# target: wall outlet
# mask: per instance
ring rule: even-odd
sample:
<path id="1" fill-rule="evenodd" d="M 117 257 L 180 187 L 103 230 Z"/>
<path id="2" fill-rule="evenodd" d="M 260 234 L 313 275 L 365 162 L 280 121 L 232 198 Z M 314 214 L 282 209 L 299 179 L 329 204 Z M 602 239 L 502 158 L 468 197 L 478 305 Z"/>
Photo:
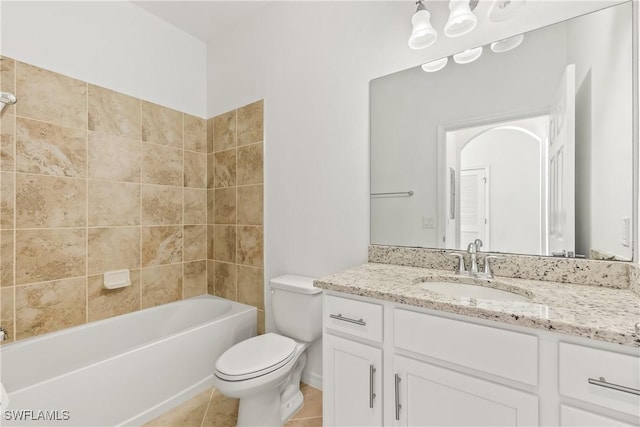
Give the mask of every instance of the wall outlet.
<path id="1" fill-rule="evenodd" d="M 628 247 L 630 246 L 631 236 L 631 227 L 630 218 L 628 217 L 623 217 L 622 220 L 622 237 L 621 242 L 622 246 Z"/>
<path id="2" fill-rule="evenodd" d="M 435 218 L 433 217 L 427 216 L 423 216 L 422 219 L 422 228 L 425 229 L 434 229 L 435 227 Z"/>

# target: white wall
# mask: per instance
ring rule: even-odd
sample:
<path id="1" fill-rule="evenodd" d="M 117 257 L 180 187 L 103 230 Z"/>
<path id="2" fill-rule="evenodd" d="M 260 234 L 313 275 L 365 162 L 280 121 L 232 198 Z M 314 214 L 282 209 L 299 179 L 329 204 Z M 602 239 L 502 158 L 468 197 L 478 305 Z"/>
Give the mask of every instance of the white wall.
<path id="1" fill-rule="evenodd" d="M 46 1 L 40 2 L 3 0 L 0 5 L 1 54 L 50 70 L 203 118 L 206 114 L 207 53 L 206 44 L 126 1 L 108 1 L 104 2 L 82 1 Z"/>
<path id="2" fill-rule="evenodd" d="M 497 128 L 475 136 L 462 150 L 460 156 L 460 170 L 489 167 L 489 246 L 482 248 L 486 251 L 537 254 L 542 254 L 541 181 L 541 143 L 532 136 L 520 130 L 509 128 Z"/>

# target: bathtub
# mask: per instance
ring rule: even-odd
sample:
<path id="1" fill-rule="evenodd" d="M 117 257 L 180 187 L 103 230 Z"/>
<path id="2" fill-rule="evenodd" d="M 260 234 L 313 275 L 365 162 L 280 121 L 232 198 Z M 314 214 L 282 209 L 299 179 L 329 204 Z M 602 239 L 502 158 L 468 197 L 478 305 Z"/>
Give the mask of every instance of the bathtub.
<path id="1" fill-rule="evenodd" d="M 3 401 L 0 425 L 71 426 L 95 426 L 140 425 L 158 416 L 212 386 L 215 361 L 221 353 L 234 344 L 256 334 L 256 308 L 208 295 L 196 297 L 39 336 L 0 347 L 0 380 L 8 395 L 8 405 Z"/>

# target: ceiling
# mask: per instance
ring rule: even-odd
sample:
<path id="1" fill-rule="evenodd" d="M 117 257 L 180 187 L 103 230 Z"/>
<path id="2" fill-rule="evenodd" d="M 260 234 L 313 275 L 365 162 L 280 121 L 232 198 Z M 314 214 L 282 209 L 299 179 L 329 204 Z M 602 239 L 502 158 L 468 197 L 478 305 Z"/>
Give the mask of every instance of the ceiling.
<path id="1" fill-rule="evenodd" d="M 213 41 L 230 28 L 240 25 L 244 18 L 259 13 L 273 2 L 265 1 L 247 1 L 243 0 L 229 1 L 191 1 L 133 0 L 132 3 L 200 40 L 206 43 Z"/>

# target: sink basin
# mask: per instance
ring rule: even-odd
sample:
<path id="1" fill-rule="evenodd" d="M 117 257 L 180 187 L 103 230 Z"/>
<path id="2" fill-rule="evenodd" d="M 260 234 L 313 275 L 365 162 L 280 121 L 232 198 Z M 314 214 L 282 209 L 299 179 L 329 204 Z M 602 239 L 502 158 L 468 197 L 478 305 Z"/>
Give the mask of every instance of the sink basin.
<path id="1" fill-rule="evenodd" d="M 498 301 L 523 302 L 530 302 L 529 298 L 512 292 L 476 285 L 472 285 L 460 283 L 442 282 L 423 282 L 417 285 L 424 289 L 448 295 L 453 297 L 482 299 Z"/>

